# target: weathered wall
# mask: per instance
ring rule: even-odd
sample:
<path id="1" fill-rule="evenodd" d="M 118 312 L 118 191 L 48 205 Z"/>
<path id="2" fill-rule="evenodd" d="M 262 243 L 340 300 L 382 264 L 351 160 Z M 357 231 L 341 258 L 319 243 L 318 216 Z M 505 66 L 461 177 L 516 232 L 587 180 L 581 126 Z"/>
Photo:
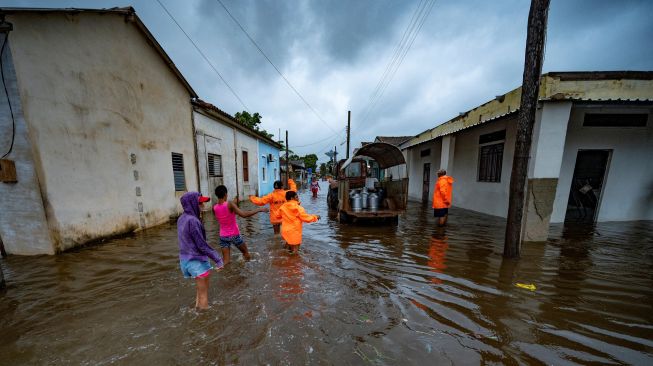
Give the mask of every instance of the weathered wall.
<path id="1" fill-rule="evenodd" d="M 16 76 L 12 60 L 9 40 L 2 55 L 2 65 L 5 83 L 9 99 L 11 103 L 11 110 L 5 94 L 0 97 L 0 157 L 8 152 L 13 139 L 13 148 L 6 158 L 15 161 L 17 173 L 17 183 L 0 183 L 0 239 L 3 243 L 7 252 L 14 254 L 54 254 L 54 249 L 47 223 L 44 207 L 32 154 L 32 149 L 23 115 L 21 103 L 17 87 Z M 15 126 L 14 130 L 11 114 L 13 110 Z M 0 34 L 0 38 L 4 39 L 4 34 Z"/>
<path id="2" fill-rule="evenodd" d="M 197 189 L 189 93 L 136 26 L 122 16 L 113 14 L 18 13 L 7 18 L 14 26 L 12 51 L 14 55 L 20 93 L 35 157 L 41 191 L 45 199 L 48 221 L 57 250 L 63 250 L 100 237 L 156 225 L 178 213 L 180 209 L 174 188 L 171 152 L 183 153 L 187 190 Z M 135 155 L 135 164 L 131 160 L 131 154 Z"/>
<path id="3" fill-rule="evenodd" d="M 240 199 L 246 199 L 250 195 L 258 195 L 258 178 L 259 174 L 258 169 L 259 162 L 258 161 L 259 157 L 257 140 L 251 136 L 240 133 L 236 135 L 236 142 L 238 158 L 237 162 L 238 170 L 239 189 Z M 243 165 L 242 152 L 247 150 L 248 154 L 249 180 L 244 182 L 243 175 Z"/>
<path id="4" fill-rule="evenodd" d="M 455 180 L 453 187 L 453 195 L 452 202 L 453 206 L 460 207 L 496 216 L 506 217 L 508 206 L 508 197 L 511 171 L 513 159 L 516 131 L 516 118 L 507 118 L 459 132 L 456 135 L 454 159 L 452 175 Z M 502 165 L 501 178 L 500 182 L 478 182 L 479 152 L 479 136 L 501 130 L 506 129 Z"/>
<path id="5" fill-rule="evenodd" d="M 198 161 L 200 176 L 200 189 L 202 193 L 211 197 L 214 203 L 217 198 L 214 194 L 215 186 L 222 184 L 226 186 L 230 196 L 233 197 L 236 191 L 236 173 L 234 155 L 234 129 L 207 116 L 201 113 L 194 112 L 194 120 L 196 128 L 197 143 L 198 149 Z M 208 177 L 208 153 L 220 155 L 222 160 L 223 175 L 222 179 Z"/>
<path id="6" fill-rule="evenodd" d="M 437 179 L 436 173 L 440 166 L 440 161 L 442 146 L 442 139 L 436 139 L 423 144 L 417 145 L 405 150 L 408 163 L 407 166 L 409 182 L 408 191 L 408 196 L 410 200 L 422 201 L 423 179 L 424 163 L 430 163 L 429 192 L 429 203 L 432 202 L 433 187 Z M 430 155 L 423 157 L 420 156 L 420 151 L 430 149 Z"/>
<path id="7" fill-rule="evenodd" d="M 560 176 L 558 183 L 551 222 L 556 223 L 564 221 L 578 149 L 611 149 L 612 151 L 603 188 L 597 221 L 653 220 L 653 119 L 650 108 L 634 107 L 592 107 L 574 106 L 568 127 Z M 582 127 L 584 115 L 586 111 L 616 113 L 649 113 L 648 123 L 647 127 Z"/>
<path id="8" fill-rule="evenodd" d="M 258 139 L 258 145 L 259 153 L 258 155 L 259 167 L 258 171 L 259 175 L 259 195 L 264 195 L 273 191 L 273 182 L 280 179 L 279 176 L 279 149 L 276 148 Z M 274 156 L 274 161 L 270 162 L 267 158 L 270 153 Z M 266 177 L 262 176 L 264 166 L 265 167 Z M 276 170 L 276 177 L 275 174 L 275 168 Z"/>

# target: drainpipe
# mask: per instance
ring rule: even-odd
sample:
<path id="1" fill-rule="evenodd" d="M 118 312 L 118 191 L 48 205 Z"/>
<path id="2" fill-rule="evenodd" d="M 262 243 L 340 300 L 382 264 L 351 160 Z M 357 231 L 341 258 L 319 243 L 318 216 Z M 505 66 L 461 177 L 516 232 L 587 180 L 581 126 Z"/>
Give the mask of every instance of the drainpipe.
<path id="1" fill-rule="evenodd" d="M 232 128 L 233 130 L 234 148 L 234 152 L 235 172 L 236 192 L 236 196 L 239 200 L 239 191 L 238 172 L 238 165 L 237 160 L 238 162 L 237 145 L 237 140 L 236 129 Z"/>

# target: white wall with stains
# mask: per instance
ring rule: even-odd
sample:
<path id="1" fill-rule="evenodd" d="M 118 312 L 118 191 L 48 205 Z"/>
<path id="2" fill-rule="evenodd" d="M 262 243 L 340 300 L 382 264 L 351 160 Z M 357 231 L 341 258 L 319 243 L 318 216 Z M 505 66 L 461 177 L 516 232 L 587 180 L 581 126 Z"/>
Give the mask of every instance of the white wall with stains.
<path id="1" fill-rule="evenodd" d="M 17 13 L 6 17 L 15 27 L 10 37 L 19 90 L 50 230 L 56 251 L 64 250 L 98 238 L 157 225 L 179 213 L 178 195 L 175 191 L 171 158 L 171 152 L 183 154 L 187 190 L 198 190 L 189 92 L 137 27 L 123 16 L 116 14 Z"/>

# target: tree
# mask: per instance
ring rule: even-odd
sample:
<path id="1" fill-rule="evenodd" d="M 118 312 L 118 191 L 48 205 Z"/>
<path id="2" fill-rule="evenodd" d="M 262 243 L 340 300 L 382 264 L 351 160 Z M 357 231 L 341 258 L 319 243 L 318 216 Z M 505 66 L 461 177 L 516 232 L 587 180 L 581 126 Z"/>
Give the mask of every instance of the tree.
<path id="1" fill-rule="evenodd" d="M 305 166 L 306 168 L 310 168 L 314 171 L 316 171 L 318 158 L 316 154 L 309 154 L 302 157 L 303 162 L 304 160 Z"/>
<path id="2" fill-rule="evenodd" d="M 259 125 L 261 124 L 262 116 L 258 112 L 251 114 L 245 111 L 235 113 L 235 118 L 239 123 L 260 133 L 271 139 L 275 136 L 269 133 L 265 130 L 260 128 Z"/>

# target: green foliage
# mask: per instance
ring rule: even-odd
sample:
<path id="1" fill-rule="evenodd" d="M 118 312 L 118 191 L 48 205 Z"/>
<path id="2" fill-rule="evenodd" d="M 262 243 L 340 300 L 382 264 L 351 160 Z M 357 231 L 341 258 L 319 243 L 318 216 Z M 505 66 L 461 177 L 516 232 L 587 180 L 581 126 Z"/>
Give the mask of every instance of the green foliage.
<path id="1" fill-rule="evenodd" d="M 271 139 L 272 139 L 274 135 L 269 133 L 265 130 L 260 128 L 259 125 L 261 124 L 262 116 L 258 112 L 251 114 L 245 110 L 241 112 L 237 112 L 234 117 L 237 121 L 243 125 L 252 129 L 262 134 Z"/>
<path id="2" fill-rule="evenodd" d="M 304 160 L 305 166 L 306 168 L 310 168 L 314 171 L 316 171 L 318 158 L 316 154 L 309 154 L 302 157 L 303 162 Z"/>

